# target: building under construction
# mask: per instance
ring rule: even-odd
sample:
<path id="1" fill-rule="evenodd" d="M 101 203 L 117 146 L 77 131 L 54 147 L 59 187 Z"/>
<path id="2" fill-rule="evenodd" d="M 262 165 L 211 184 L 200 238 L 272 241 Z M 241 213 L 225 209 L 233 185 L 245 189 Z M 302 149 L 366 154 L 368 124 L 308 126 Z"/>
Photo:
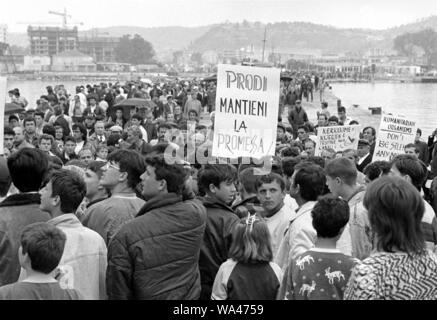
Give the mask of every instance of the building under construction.
<path id="1" fill-rule="evenodd" d="M 66 27 L 63 28 L 59 27 L 46 27 L 36 26 L 38 27 L 29 26 L 27 30 L 29 38 L 31 55 L 42 56 L 53 56 L 65 51 L 78 50 L 79 46 L 78 31 L 77 27 L 70 28 Z"/>

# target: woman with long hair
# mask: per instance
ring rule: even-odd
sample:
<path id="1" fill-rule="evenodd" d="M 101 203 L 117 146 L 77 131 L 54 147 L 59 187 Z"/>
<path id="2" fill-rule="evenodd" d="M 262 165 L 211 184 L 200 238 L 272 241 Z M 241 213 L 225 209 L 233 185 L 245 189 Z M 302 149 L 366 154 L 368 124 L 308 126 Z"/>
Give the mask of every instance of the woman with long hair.
<path id="1" fill-rule="evenodd" d="M 229 259 L 221 265 L 215 279 L 211 298 L 214 300 L 275 300 L 278 292 L 282 278 L 282 272 L 279 266 L 272 262 L 273 256 L 270 233 L 264 219 L 256 215 L 250 215 L 246 218 L 241 219 L 239 223 L 235 225 L 232 236 L 232 244 L 229 251 Z"/>
<path id="2" fill-rule="evenodd" d="M 426 249 L 422 219 L 424 212 L 424 201 L 416 188 L 406 180 L 398 177 L 380 177 L 370 184 L 365 194 L 363 203 L 368 211 L 370 225 L 375 235 L 374 244 L 376 251 L 354 268 L 343 297 L 347 300 L 390 299 L 398 300 L 437 299 L 437 257 L 430 251 Z"/>

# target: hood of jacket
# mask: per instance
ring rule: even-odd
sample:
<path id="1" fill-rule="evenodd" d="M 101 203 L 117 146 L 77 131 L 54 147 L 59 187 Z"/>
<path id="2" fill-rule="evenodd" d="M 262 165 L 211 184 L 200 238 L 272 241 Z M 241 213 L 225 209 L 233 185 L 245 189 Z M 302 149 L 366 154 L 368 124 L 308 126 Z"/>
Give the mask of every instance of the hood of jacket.
<path id="1" fill-rule="evenodd" d="M 21 194 L 16 194 L 9 196 L 0 203 L 0 207 L 17 206 L 27 205 L 32 204 L 40 204 L 41 200 L 41 197 L 39 193 L 19 193 Z"/>
<path id="2" fill-rule="evenodd" d="M 179 202 L 182 202 L 182 196 L 175 193 L 168 193 L 166 194 L 162 194 L 158 195 L 151 199 L 147 201 L 145 205 L 142 207 L 137 215 L 137 217 L 141 216 L 150 211 L 158 208 L 175 204 Z"/>

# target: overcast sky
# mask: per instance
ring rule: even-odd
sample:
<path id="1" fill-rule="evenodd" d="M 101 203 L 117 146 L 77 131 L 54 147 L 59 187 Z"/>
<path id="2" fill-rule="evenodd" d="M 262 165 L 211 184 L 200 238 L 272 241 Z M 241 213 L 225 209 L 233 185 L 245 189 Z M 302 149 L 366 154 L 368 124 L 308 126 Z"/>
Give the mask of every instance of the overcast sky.
<path id="1" fill-rule="evenodd" d="M 288 21 L 305 21 L 341 27 L 382 29 L 416 21 L 418 19 L 437 14 L 437 0 L 281 0 L 99 0 L 13 0 L 6 3 L 0 11 L 0 23 L 6 23 L 10 32 L 26 32 L 27 25 L 18 22 L 32 23 L 43 22 L 61 22 L 62 18 L 58 16 L 48 14 L 48 10 L 63 11 L 65 6 L 72 17 L 69 21 L 85 23 L 80 29 L 85 30 L 90 28 L 123 25 L 148 27 L 169 26 L 199 26 L 225 22 L 240 22 L 244 19 L 251 21 L 271 22 Z"/>

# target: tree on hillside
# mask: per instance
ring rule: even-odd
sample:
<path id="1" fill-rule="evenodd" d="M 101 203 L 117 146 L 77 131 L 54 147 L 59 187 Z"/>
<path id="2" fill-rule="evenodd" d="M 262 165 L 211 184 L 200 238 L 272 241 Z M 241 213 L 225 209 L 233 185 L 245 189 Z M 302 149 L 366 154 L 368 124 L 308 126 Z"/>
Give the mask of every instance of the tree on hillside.
<path id="1" fill-rule="evenodd" d="M 426 29 L 413 33 L 407 33 L 397 36 L 394 40 L 394 49 L 410 58 L 414 58 L 415 53 L 415 49 L 418 47 L 422 49 L 424 53 L 426 60 L 428 64 L 437 64 L 437 34 L 434 30 L 430 29 Z"/>
<path id="2" fill-rule="evenodd" d="M 132 39 L 130 35 L 125 35 L 121 38 L 119 43 L 115 49 L 116 61 L 124 63 L 129 63 L 134 65 L 145 64 L 154 62 L 153 59 L 155 52 L 151 43 L 145 40 L 139 35 L 136 33 Z"/>

